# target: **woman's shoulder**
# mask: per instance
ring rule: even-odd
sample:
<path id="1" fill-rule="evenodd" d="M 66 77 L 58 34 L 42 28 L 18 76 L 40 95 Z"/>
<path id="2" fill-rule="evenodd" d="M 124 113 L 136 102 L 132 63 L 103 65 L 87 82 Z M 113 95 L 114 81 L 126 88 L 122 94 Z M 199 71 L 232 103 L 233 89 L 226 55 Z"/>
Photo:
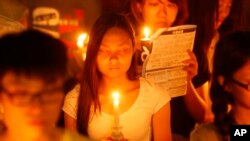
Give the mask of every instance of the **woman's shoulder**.
<path id="1" fill-rule="evenodd" d="M 213 123 L 201 123 L 203 124 L 196 125 L 194 130 L 192 131 L 195 132 L 199 132 L 202 131 L 200 132 L 205 131 L 213 131 L 217 132 L 218 129 L 217 128 Z"/>
<path id="2" fill-rule="evenodd" d="M 142 90 L 146 90 L 145 89 L 149 91 L 157 91 L 167 94 L 165 93 L 169 93 L 165 90 L 167 89 L 165 89 L 161 86 L 156 83 L 155 82 L 154 80 L 142 77 L 138 78 L 140 79 L 140 86 Z"/>
<path id="3" fill-rule="evenodd" d="M 212 123 L 202 123 L 204 124 L 197 125 L 191 133 L 190 136 L 190 141 L 205 141 L 209 140 L 218 141 L 222 141 L 222 137 L 219 132 L 218 128 Z"/>
<path id="4" fill-rule="evenodd" d="M 80 90 L 80 85 L 76 85 L 69 93 L 68 92 L 64 100 L 64 104 L 63 105 L 62 110 L 69 115 L 74 118 L 76 118 L 77 106 L 78 99 Z"/>
<path id="5" fill-rule="evenodd" d="M 156 113 L 158 111 L 171 100 L 171 98 L 169 94 L 166 89 L 165 89 L 157 84 L 151 79 L 149 79 L 141 77 L 140 80 L 140 94 L 143 100 L 142 104 L 143 103 L 147 103 L 148 107 L 150 104 L 153 108 L 153 113 Z"/>
<path id="6" fill-rule="evenodd" d="M 66 98 L 64 99 L 68 99 L 77 98 L 79 97 L 80 89 L 80 84 L 77 84 L 73 89 L 66 94 Z"/>
<path id="7" fill-rule="evenodd" d="M 161 86 L 156 83 L 155 82 L 154 80 L 142 77 L 138 78 L 140 79 L 140 92 L 151 97 L 157 98 L 157 97 L 161 99 L 164 97 L 164 99 L 167 99 L 169 101 L 171 98 L 167 90 Z"/>

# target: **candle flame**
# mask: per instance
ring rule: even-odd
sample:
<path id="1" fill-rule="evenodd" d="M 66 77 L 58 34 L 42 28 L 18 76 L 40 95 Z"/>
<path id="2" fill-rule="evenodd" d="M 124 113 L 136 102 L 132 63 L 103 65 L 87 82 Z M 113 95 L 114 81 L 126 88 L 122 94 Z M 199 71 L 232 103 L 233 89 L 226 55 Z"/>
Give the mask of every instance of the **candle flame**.
<path id="1" fill-rule="evenodd" d="M 79 48 L 83 48 L 85 41 L 87 38 L 87 33 L 83 33 L 79 35 L 77 41 L 77 45 Z"/>
<path id="2" fill-rule="evenodd" d="M 120 100 L 116 99 L 112 102 L 114 102 L 114 105 L 119 105 L 119 101 Z"/>
<path id="3" fill-rule="evenodd" d="M 113 94 L 113 100 L 114 98 L 113 103 L 115 105 L 119 105 L 119 93 L 117 92 L 113 92 L 112 96 Z"/>
<path id="4" fill-rule="evenodd" d="M 147 25 L 144 29 L 144 36 L 145 38 L 149 38 L 150 32 L 149 26 L 148 28 Z"/>

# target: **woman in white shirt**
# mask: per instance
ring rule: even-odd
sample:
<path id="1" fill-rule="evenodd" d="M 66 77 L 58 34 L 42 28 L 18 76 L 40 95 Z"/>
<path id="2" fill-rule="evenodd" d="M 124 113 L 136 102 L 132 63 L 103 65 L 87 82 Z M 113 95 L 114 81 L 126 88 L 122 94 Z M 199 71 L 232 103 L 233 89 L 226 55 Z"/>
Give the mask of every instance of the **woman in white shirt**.
<path id="1" fill-rule="evenodd" d="M 67 96 L 64 103 L 63 109 L 65 113 L 65 126 L 73 130 L 76 130 L 81 133 L 87 135 L 92 139 L 97 140 L 108 139 L 112 138 L 111 134 L 114 123 L 113 101 L 111 94 L 114 91 L 119 91 L 120 95 L 120 105 L 119 109 L 120 113 L 119 119 L 120 121 L 121 131 L 125 140 L 138 141 L 150 141 L 152 137 L 156 141 L 167 141 L 171 140 L 170 115 L 170 95 L 162 88 L 161 88 L 152 82 L 143 78 L 138 78 L 136 72 L 134 52 L 134 33 L 128 20 L 123 15 L 111 14 L 102 15 L 95 23 L 90 33 L 90 37 L 82 80 L 80 84 L 73 89 Z"/>

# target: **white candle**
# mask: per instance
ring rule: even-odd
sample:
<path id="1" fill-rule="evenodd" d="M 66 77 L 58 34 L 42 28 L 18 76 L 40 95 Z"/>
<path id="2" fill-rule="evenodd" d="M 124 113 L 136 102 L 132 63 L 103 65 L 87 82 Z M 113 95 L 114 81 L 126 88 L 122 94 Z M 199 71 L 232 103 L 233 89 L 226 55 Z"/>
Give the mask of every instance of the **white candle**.
<path id="1" fill-rule="evenodd" d="M 147 27 L 145 27 L 143 31 L 144 35 L 144 36 L 141 40 L 141 45 L 142 47 L 145 46 L 149 49 L 151 44 L 150 33 L 150 29 Z"/>
<path id="2" fill-rule="evenodd" d="M 119 98 L 119 93 L 117 92 L 113 92 L 112 96 L 113 94 L 113 102 L 114 116 L 114 125 L 115 127 L 119 127 L 119 101 L 120 103 Z"/>

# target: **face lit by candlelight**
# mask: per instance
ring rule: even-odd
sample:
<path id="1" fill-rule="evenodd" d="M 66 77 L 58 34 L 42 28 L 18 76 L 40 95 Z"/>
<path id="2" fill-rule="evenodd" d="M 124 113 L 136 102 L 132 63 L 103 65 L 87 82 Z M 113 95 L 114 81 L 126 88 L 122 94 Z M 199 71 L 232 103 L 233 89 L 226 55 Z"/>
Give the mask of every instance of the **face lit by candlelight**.
<path id="1" fill-rule="evenodd" d="M 250 96 L 250 88 L 249 90 L 250 82 L 250 59 L 249 61 L 233 74 L 233 76 L 232 76 L 234 81 L 228 81 L 231 83 L 227 83 L 225 87 L 225 90 L 232 94 L 234 99 L 234 106 L 242 107 L 245 108 L 250 109 L 250 102 L 249 104 Z M 242 84 L 249 87 L 247 88 L 242 86 Z M 241 84 L 239 84 L 240 82 Z M 236 81 L 238 82 L 235 82 Z"/>
<path id="2" fill-rule="evenodd" d="M 140 3 L 139 6 L 139 8 L 142 14 L 144 20 L 144 24 L 149 26 L 150 28 L 154 30 L 159 28 L 168 27 L 172 26 L 177 16 L 178 10 L 178 6 L 174 3 L 171 2 L 167 0 L 145 0 L 144 3 Z"/>
<path id="3" fill-rule="evenodd" d="M 130 37 L 127 32 L 119 28 L 115 27 L 113 27 L 106 32 L 102 40 L 100 48 L 97 57 L 97 67 L 103 77 L 115 78 L 122 77 L 127 77 L 127 72 L 131 64 L 133 53 L 133 48 L 132 41 Z"/>

